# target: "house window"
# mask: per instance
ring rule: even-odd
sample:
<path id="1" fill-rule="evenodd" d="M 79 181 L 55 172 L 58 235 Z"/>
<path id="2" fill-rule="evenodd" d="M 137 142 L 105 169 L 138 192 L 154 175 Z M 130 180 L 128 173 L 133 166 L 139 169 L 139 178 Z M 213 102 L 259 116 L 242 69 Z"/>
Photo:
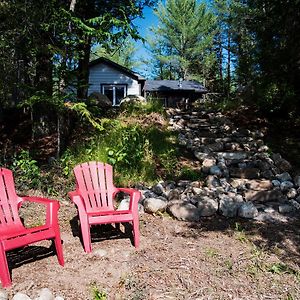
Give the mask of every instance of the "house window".
<path id="1" fill-rule="evenodd" d="M 102 85 L 102 93 L 106 95 L 112 102 L 113 106 L 117 106 L 121 104 L 120 103 L 121 99 L 125 97 L 127 93 L 127 87 L 126 85 L 122 85 L 116 84 L 117 85 L 109 84 L 104 84 L 106 85 Z"/>

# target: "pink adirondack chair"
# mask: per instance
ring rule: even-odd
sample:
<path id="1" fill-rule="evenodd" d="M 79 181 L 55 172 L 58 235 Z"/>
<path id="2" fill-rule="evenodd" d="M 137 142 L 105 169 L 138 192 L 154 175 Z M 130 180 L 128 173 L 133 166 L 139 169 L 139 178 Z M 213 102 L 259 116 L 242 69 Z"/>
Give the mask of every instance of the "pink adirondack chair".
<path id="1" fill-rule="evenodd" d="M 74 172 L 76 180 L 76 191 L 70 192 L 69 195 L 72 201 L 76 204 L 78 211 L 82 235 L 85 252 L 91 252 L 91 243 L 90 226 L 98 224 L 107 224 L 112 223 L 116 224 L 123 223 L 131 223 L 133 230 L 134 244 L 137 249 L 139 245 L 139 231 L 138 208 L 138 202 L 141 195 L 139 191 L 129 188 L 116 188 L 113 183 L 113 170 L 111 165 L 93 161 L 93 162 L 82 163 L 74 168 Z M 130 202 L 128 210 L 114 210 L 113 199 L 118 192 L 123 192 L 130 195 Z"/>
<path id="2" fill-rule="evenodd" d="M 6 251 L 25 246 L 46 239 L 54 239 L 58 260 L 63 267 L 64 261 L 57 215 L 58 213 L 59 205 L 58 201 L 37 197 L 18 197 L 15 190 L 14 181 L 12 171 L 4 168 L 0 168 L 0 279 L 3 287 L 7 287 L 11 285 L 11 280 L 6 255 Z M 31 228 L 24 227 L 19 216 L 18 210 L 24 201 L 28 201 L 35 202 L 46 205 L 46 222 L 44 225 Z"/>

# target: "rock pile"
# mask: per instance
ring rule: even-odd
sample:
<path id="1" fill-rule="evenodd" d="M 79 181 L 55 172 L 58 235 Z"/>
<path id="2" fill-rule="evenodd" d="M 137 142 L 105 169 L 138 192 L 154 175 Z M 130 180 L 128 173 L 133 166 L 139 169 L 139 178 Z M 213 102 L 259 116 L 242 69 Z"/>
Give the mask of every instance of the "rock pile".
<path id="1" fill-rule="evenodd" d="M 39 296 L 33 299 L 36 300 L 63 300 L 65 299 L 59 296 L 55 297 L 51 291 L 47 288 L 44 288 L 39 291 Z M 31 300 L 32 298 L 25 294 L 20 292 L 16 293 L 12 299 L 13 300 Z M 0 290 L 0 300 L 8 300 L 8 295 L 4 290 Z"/>
<path id="2" fill-rule="evenodd" d="M 292 213 L 300 209 L 300 175 L 293 178 L 289 172 L 292 168 L 289 162 L 277 153 L 270 153 L 268 146 L 264 144 L 264 131 L 254 131 L 244 128 L 238 128 L 220 112 L 215 113 L 211 111 L 194 111 L 184 112 L 178 109 L 168 110 L 169 120 L 169 129 L 179 131 L 179 143 L 191 150 L 202 165 L 201 171 L 205 176 L 205 180 L 194 181 L 160 182 L 149 189 L 141 187 L 141 191 L 143 195 L 142 203 L 146 212 L 154 213 L 167 211 L 171 215 L 180 220 L 191 221 L 198 221 L 202 217 L 211 216 L 218 213 L 226 217 L 240 217 L 261 220 L 271 220 L 283 218 L 283 214 Z"/>

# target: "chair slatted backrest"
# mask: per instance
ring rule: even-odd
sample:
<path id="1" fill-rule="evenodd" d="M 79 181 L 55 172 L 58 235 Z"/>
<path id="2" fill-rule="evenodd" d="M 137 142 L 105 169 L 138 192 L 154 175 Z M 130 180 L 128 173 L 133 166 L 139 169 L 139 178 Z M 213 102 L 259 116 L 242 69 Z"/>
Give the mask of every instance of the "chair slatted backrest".
<path id="1" fill-rule="evenodd" d="M 9 227 L 19 226 L 22 225 L 18 212 L 18 203 L 17 198 L 12 171 L 5 168 L 0 168 L 0 233 Z"/>
<path id="2" fill-rule="evenodd" d="M 113 203 L 113 195 L 116 190 L 115 186 L 113 184 L 113 170 L 111 165 L 93 161 L 85 163 L 79 165 L 74 168 L 74 172 L 76 180 L 77 188 L 82 196 L 84 200 L 87 212 L 104 211 L 114 210 Z"/>

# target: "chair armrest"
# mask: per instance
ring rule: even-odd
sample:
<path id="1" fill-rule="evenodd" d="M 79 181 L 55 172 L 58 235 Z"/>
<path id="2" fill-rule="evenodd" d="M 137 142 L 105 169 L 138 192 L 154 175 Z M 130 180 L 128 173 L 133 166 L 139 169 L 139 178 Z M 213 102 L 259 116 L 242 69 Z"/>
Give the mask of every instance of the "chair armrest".
<path id="1" fill-rule="evenodd" d="M 82 210 L 86 211 L 85 202 L 84 204 L 83 198 L 80 193 L 79 191 L 72 191 L 68 193 L 69 196 L 71 200 L 75 205 L 76 203 L 76 205 L 79 210 L 84 209 Z"/>
<path id="2" fill-rule="evenodd" d="M 46 205 L 46 225 L 50 225 L 56 223 L 58 223 L 58 212 L 60 205 L 60 204 L 57 200 L 53 200 L 46 198 L 31 196 L 25 196 L 23 197 L 18 197 L 18 208 L 20 208 L 25 201 L 28 201 L 33 203 L 37 203 L 41 204 Z"/>
<path id="3" fill-rule="evenodd" d="M 129 208 L 131 210 L 134 212 L 138 212 L 138 203 L 141 197 L 141 195 L 140 191 L 137 190 L 132 188 L 116 188 L 116 193 L 121 192 L 123 192 L 130 195 L 130 199 Z"/>

